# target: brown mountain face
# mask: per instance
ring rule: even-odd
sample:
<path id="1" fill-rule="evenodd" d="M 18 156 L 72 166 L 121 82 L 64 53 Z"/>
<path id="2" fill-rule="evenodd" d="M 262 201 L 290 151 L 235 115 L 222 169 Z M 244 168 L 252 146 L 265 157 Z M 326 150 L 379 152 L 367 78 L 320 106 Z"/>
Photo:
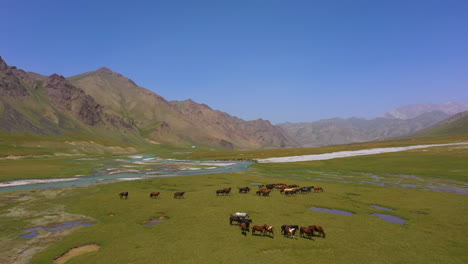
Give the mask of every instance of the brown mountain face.
<path id="1" fill-rule="evenodd" d="M 123 142 L 139 142 L 164 143 L 181 146 L 189 146 L 193 145 L 219 147 L 228 149 L 241 148 L 284 147 L 299 146 L 282 129 L 265 120 L 246 121 L 212 109 L 208 106 L 191 101 L 177 102 L 168 102 L 162 97 L 138 85 L 130 79 L 105 67 L 93 72 L 89 72 L 68 78 L 55 74 L 47 77 L 8 66 L 0 57 L 0 121 L 1 129 L 9 133 L 26 133 L 38 135 L 59 135 L 65 132 L 78 134 L 83 133 L 90 137 L 97 136 L 112 137 Z"/>
<path id="2" fill-rule="evenodd" d="M 223 112 L 215 110 L 204 104 L 199 104 L 191 100 L 185 101 L 170 101 L 171 105 L 180 112 L 183 116 L 191 121 L 195 125 L 201 128 L 214 137 L 218 138 L 227 142 L 231 142 L 237 146 L 248 147 L 281 147 L 300 146 L 279 127 L 272 125 L 269 121 L 260 119 L 252 121 L 246 121 Z"/>
<path id="3" fill-rule="evenodd" d="M 23 86 L 21 83 L 21 79 L 25 79 L 23 73 L 26 74 L 24 71 L 19 70 L 13 66 L 8 66 L 4 60 L 0 56 L 0 96 L 13 96 L 17 97 L 22 96 L 28 96 L 29 94 L 27 90 Z"/>
<path id="4" fill-rule="evenodd" d="M 85 94 L 83 90 L 79 89 L 68 83 L 68 81 L 62 76 L 53 73 L 47 80 L 44 86 L 46 95 L 49 97 L 53 105 L 62 110 L 69 112 L 78 120 L 88 125 L 94 126 L 102 123 L 103 115 L 103 110 L 101 106 L 95 102 L 95 100 L 90 96 Z"/>

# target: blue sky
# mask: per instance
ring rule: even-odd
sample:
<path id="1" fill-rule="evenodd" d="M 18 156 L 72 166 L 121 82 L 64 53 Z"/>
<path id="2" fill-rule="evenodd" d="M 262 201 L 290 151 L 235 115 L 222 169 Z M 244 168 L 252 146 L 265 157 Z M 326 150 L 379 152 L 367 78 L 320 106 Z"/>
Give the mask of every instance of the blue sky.
<path id="1" fill-rule="evenodd" d="M 169 100 L 183 100 L 190 99 L 247 120 L 262 118 L 275 122 L 304 122 L 335 117 L 360 117 L 371 118 L 403 105 L 417 103 L 468 102 L 468 1 L 441 0 L 369 1 L 356 0 L 288 1 L 272 0 L 114 1 L 37 1 L 15 0 L 3 2 L 0 49 L 0 55 L 9 65 L 46 75 L 58 73 L 68 77 L 105 66 L 132 79 L 139 85 L 151 90 Z"/>

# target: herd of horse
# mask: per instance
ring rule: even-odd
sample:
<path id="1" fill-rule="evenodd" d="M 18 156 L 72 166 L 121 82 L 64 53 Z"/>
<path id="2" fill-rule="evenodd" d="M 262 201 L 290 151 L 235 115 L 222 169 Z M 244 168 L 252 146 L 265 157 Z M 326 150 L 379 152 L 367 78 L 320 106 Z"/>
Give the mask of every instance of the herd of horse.
<path id="1" fill-rule="evenodd" d="M 231 215 L 229 219 L 230 226 L 234 224 L 232 223 L 236 221 L 240 228 L 243 235 L 247 235 L 250 231 L 252 235 L 260 235 L 269 237 L 274 238 L 274 227 L 266 224 L 260 226 L 258 225 L 253 225 L 251 229 L 250 226 L 253 221 L 254 220 L 245 218 L 250 216 L 246 213 L 241 213 L 237 212 L 237 213 Z M 299 227 L 298 225 L 281 225 L 281 234 L 288 238 L 295 238 L 295 233 L 299 230 L 301 237 L 310 239 L 312 240 L 316 232 L 319 237 L 325 238 L 325 233 L 322 226 L 316 225 L 303 226 Z"/>
<path id="2" fill-rule="evenodd" d="M 288 185 L 279 183 L 281 184 L 276 184 L 258 185 L 259 190 L 255 193 L 258 195 L 261 196 L 269 196 L 273 189 L 279 189 L 281 194 L 289 195 L 293 195 L 299 193 L 303 194 L 305 193 L 309 193 L 313 190 L 315 192 L 323 192 L 322 188 L 318 186 L 311 186 L 301 187 L 297 185 Z M 216 196 L 223 195 L 229 195 L 231 192 L 231 187 L 227 188 L 216 190 Z M 238 187 L 239 193 L 249 193 L 251 189 L 248 187 Z M 174 192 L 174 198 L 184 198 L 184 192 Z M 159 198 L 160 192 L 150 192 L 150 198 Z M 122 198 L 128 199 L 128 192 L 122 192 L 118 194 L 122 200 Z"/>
<path id="3" fill-rule="evenodd" d="M 253 219 L 246 219 L 250 217 L 248 213 L 237 212 L 231 215 L 229 219 L 230 225 L 236 224 L 240 226 L 241 233 L 245 235 L 250 232 L 253 235 L 260 235 L 274 238 L 274 227 L 266 224 L 260 226 L 258 225 L 254 225 L 250 228 Z M 323 188 L 316 186 L 311 186 L 301 187 L 297 185 L 288 185 L 279 183 L 281 184 L 276 184 L 258 185 L 259 190 L 255 193 L 260 196 L 269 196 L 273 189 L 279 189 L 281 194 L 288 195 L 293 195 L 297 193 L 309 193 L 313 190 L 315 192 L 323 192 Z M 295 234 L 299 229 L 300 237 L 312 239 L 316 232 L 321 237 L 325 238 L 325 233 L 322 227 L 317 225 L 303 226 L 299 227 L 298 225 L 281 225 L 281 234 L 289 238 L 295 238 Z M 232 188 L 228 187 L 216 191 L 216 195 L 229 195 Z M 251 189 L 248 187 L 238 187 L 239 193 L 249 193 Z M 173 198 L 184 198 L 185 192 L 175 192 Z M 122 192 L 118 194 L 122 200 L 122 198 L 128 199 L 129 192 Z M 160 192 L 151 192 L 149 196 L 152 198 L 159 198 Z"/>
<path id="4" fill-rule="evenodd" d="M 185 192 L 175 192 L 174 194 L 174 198 L 184 198 L 184 196 Z M 128 199 L 129 192 L 122 192 L 118 194 L 122 200 L 122 198 Z M 160 192 L 151 192 L 149 197 L 152 198 L 159 198 Z"/>

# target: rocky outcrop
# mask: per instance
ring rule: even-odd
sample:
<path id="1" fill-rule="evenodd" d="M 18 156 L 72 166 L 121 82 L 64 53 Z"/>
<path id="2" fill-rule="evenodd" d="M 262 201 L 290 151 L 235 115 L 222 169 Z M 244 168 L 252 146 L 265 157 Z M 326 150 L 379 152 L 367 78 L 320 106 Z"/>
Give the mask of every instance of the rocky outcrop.
<path id="1" fill-rule="evenodd" d="M 101 106 L 95 102 L 95 101 L 91 96 L 87 95 L 81 90 L 68 83 L 64 77 L 53 73 L 47 80 L 44 85 L 45 91 L 53 104 L 58 108 L 69 112 L 76 118 L 85 124 L 94 126 L 102 122 L 103 116 L 103 110 Z"/>
<path id="2" fill-rule="evenodd" d="M 27 96 L 30 94 L 21 82 L 21 77 L 22 73 L 27 74 L 23 71 L 19 70 L 14 66 L 8 66 L 4 60 L 0 56 L 0 96 L 18 97 Z"/>

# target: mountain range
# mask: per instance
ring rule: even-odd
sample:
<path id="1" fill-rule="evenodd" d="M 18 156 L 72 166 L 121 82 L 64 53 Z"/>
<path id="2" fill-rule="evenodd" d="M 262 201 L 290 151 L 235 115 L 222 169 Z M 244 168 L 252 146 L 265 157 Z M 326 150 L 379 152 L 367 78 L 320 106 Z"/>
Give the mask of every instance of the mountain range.
<path id="1" fill-rule="evenodd" d="M 374 119 L 351 118 L 347 119 L 338 118 L 306 123 L 288 123 L 273 125 L 267 120 L 260 119 L 247 121 L 190 100 L 180 101 L 168 101 L 159 95 L 138 85 L 132 80 L 105 67 L 97 70 L 66 78 L 57 74 L 47 76 L 25 71 L 9 65 L 0 56 L 0 132 L 15 135 L 22 135 L 62 137 L 73 140 L 98 139 L 124 144 L 157 145 L 161 144 L 184 147 L 199 146 L 214 148 L 237 149 L 300 147 L 311 147 L 378 140 L 410 134 L 426 129 L 459 112 L 468 111 L 468 103 L 423 104 L 400 107 Z"/>
<path id="2" fill-rule="evenodd" d="M 204 146 L 231 149 L 275 147 L 273 148 L 300 146 L 297 142 L 286 134 L 280 127 L 272 125 L 269 121 L 260 119 L 251 121 L 246 121 L 190 100 L 182 101 L 168 101 L 151 91 L 139 86 L 130 79 L 105 67 L 94 71 L 66 78 L 57 74 L 46 76 L 25 71 L 9 65 L 0 57 L 0 121 L 1 129 L 9 134 L 56 135 L 66 135 L 70 137 L 104 138 L 118 142 L 137 144 L 167 144 L 177 146 Z"/>

